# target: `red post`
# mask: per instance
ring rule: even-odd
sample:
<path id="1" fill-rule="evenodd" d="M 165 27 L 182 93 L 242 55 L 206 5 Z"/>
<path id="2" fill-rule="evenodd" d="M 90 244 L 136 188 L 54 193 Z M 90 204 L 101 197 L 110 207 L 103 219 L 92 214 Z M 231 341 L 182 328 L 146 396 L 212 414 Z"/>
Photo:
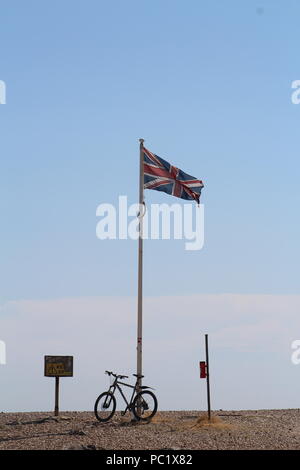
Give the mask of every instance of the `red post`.
<path id="1" fill-rule="evenodd" d="M 206 356 L 206 370 L 207 388 L 207 392 L 208 410 L 208 418 L 210 421 L 211 417 L 211 412 L 210 395 L 210 391 L 209 372 L 209 364 L 208 345 L 208 336 L 209 335 L 205 334 L 205 338 Z"/>

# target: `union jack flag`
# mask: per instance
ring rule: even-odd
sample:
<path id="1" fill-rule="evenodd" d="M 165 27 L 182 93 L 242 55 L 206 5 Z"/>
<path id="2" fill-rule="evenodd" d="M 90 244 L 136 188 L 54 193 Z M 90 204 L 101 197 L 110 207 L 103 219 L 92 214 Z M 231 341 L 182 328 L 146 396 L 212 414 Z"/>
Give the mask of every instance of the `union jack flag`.
<path id="1" fill-rule="evenodd" d="M 196 200 L 199 205 L 201 191 L 204 186 L 202 181 L 195 178 L 185 173 L 181 170 L 154 154 L 144 147 L 143 146 L 144 156 L 144 189 L 150 189 L 159 190 L 180 198 L 190 200 Z"/>

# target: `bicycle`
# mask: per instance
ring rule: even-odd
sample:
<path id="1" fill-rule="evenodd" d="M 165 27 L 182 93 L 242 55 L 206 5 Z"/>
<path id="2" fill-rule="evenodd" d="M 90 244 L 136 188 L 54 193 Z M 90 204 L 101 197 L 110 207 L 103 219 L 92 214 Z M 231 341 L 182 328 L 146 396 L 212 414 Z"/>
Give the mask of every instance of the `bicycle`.
<path id="1" fill-rule="evenodd" d="M 100 394 L 95 403 L 94 408 L 94 412 L 97 419 L 101 422 L 107 422 L 112 418 L 116 410 L 116 399 L 114 395 L 116 390 L 118 390 L 126 403 L 126 409 L 120 413 L 123 417 L 127 411 L 127 410 L 132 412 L 137 421 L 141 420 L 144 421 L 150 420 L 156 414 L 158 405 L 156 396 L 150 391 L 145 389 L 153 389 L 147 386 L 139 386 L 139 380 L 145 376 L 141 375 L 133 374 L 136 378 L 135 386 L 119 381 L 129 377 L 128 376 L 115 374 L 110 371 L 105 371 L 106 374 L 114 377 L 113 381 L 107 391 Z M 129 403 L 125 396 L 120 385 L 122 385 L 133 389 L 133 390 Z"/>

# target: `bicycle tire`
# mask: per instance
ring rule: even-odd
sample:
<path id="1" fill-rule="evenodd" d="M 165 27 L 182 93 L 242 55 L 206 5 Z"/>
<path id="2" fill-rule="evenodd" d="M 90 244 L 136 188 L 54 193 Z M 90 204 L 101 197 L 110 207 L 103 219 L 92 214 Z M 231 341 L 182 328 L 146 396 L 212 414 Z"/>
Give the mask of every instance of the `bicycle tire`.
<path id="1" fill-rule="evenodd" d="M 149 391 L 140 391 L 135 397 L 132 404 L 132 411 L 136 419 L 139 420 L 146 421 L 151 419 L 155 415 L 157 411 L 158 405 L 157 399 L 153 392 Z M 153 410 L 147 413 L 145 412 L 149 410 L 149 406 L 150 405 L 148 405 L 150 397 L 153 402 L 153 406 L 150 406 L 150 407 Z M 138 400 L 141 399 L 141 403 L 142 403 L 140 407 L 141 411 L 139 412 Z"/>
<path id="2" fill-rule="evenodd" d="M 97 419 L 101 422 L 106 422 L 110 420 L 113 416 L 115 412 L 116 408 L 116 399 L 114 395 L 112 393 L 108 392 L 102 392 L 104 393 L 100 394 L 95 403 L 94 408 L 94 413 Z M 109 396 L 110 397 L 110 401 L 106 404 L 106 400 Z"/>

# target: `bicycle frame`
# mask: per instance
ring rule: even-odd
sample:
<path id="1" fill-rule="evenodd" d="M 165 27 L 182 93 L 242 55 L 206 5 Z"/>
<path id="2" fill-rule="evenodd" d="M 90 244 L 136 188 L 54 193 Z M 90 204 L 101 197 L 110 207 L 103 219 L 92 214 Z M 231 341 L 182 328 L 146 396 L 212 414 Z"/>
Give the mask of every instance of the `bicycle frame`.
<path id="1" fill-rule="evenodd" d="M 117 388 L 126 404 L 126 409 L 122 412 L 120 412 L 124 415 L 127 411 L 128 410 L 130 410 L 137 387 L 137 382 L 134 386 L 132 385 L 121 382 L 118 382 L 117 378 L 116 378 L 111 386 L 110 386 L 108 391 L 114 395 Z M 134 389 L 133 390 L 129 403 L 120 386 L 121 385 Z"/>

